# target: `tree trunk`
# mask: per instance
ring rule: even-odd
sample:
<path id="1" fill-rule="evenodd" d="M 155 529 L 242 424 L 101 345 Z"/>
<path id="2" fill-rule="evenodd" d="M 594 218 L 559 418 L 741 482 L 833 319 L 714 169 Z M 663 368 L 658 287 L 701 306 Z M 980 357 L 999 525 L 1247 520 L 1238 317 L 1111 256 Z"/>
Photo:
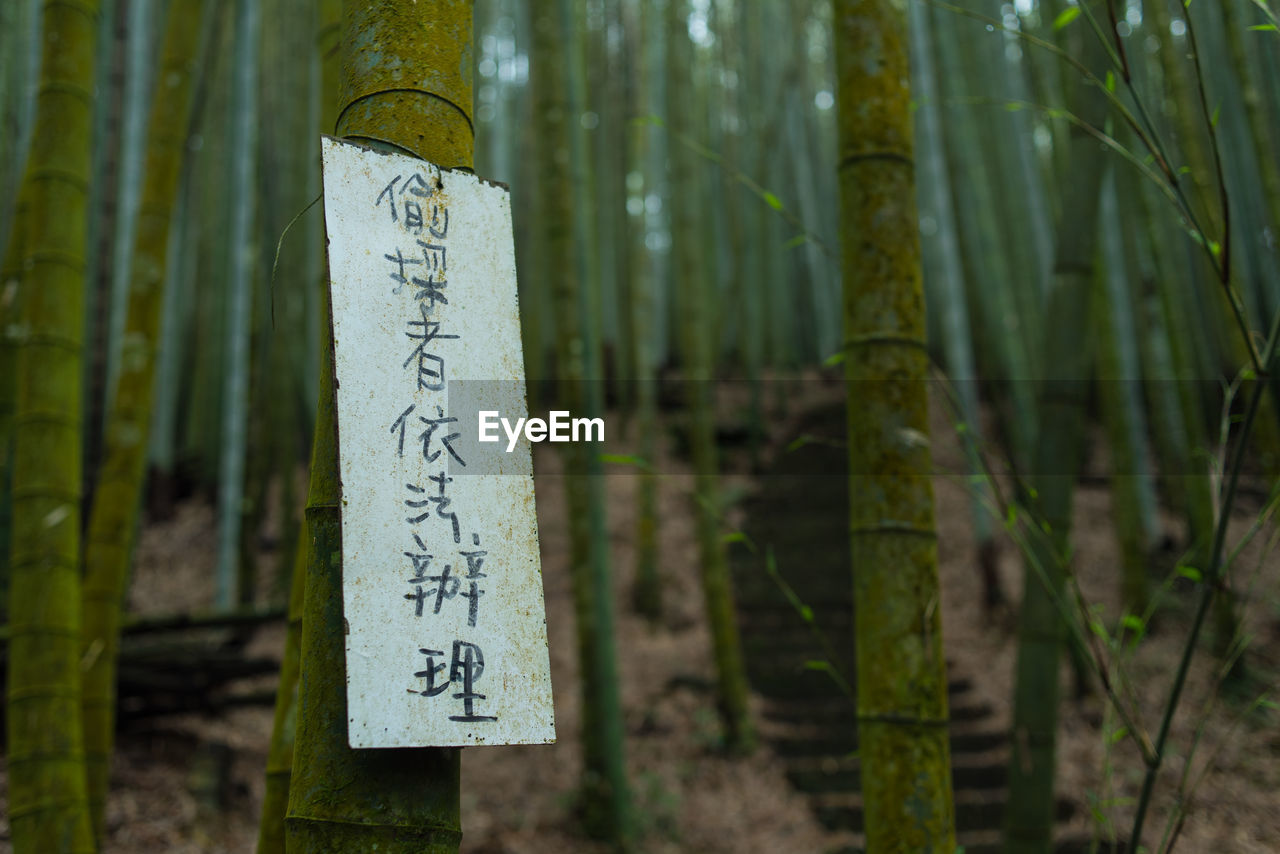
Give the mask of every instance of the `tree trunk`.
<path id="1" fill-rule="evenodd" d="M 835 5 L 835 39 L 838 88 L 846 368 L 849 413 L 850 515 L 856 631 L 857 705 L 865 830 L 868 850 L 952 854 L 956 851 L 949 753 L 945 662 L 943 657 L 928 425 L 926 329 L 915 199 L 906 20 L 903 9 L 886 0 L 842 0 Z"/>
<path id="2" fill-rule="evenodd" d="M 751 752 L 755 741 L 749 706 L 749 688 L 744 667 L 723 538 L 721 534 L 714 404 L 716 338 L 709 308 L 708 291 L 714 286 L 705 266 L 699 263 L 698 183 L 694 153 L 687 142 L 695 123 L 687 93 L 693 72 L 692 45 L 687 29 L 687 9 L 683 0 L 668 0 L 669 78 L 667 82 L 667 121 L 674 140 L 669 152 L 672 217 L 672 268 L 679 320 L 679 337 L 688 429 L 695 478 L 694 503 L 702 586 L 717 675 L 717 703 L 724 730 L 725 747 L 733 753 Z"/>
<path id="3" fill-rule="evenodd" d="M 1068 132 L 1068 162 L 1046 316 L 1054 320 L 1046 329 L 1042 363 L 1046 372 L 1038 390 L 1038 434 L 1029 478 L 1038 530 L 1032 532 L 1031 548 L 1024 565 L 1024 596 L 1020 613 L 1006 828 L 1006 852 L 1041 852 L 1050 847 L 1053 822 L 1053 793 L 1059 696 L 1059 664 L 1065 625 L 1061 611 L 1068 562 L 1073 488 L 1081 461 L 1082 421 L 1091 364 L 1089 338 L 1098 206 L 1105 153 L 1092 134 L 1073 124 Z M 1101 128 L 1107 112 L 1107 100 L 1081 79 L 1068 96 L 1069 109 L 1090 127 Z M 1087 68 L 1100 69 L 1104 61 L 1103 47 L 1093 32 L 1085 31 L 1080 55 Z"/>
<path id="4" fill-rule="evenodd" d="M 160 69 L 151 116 L 148 147 L 132 256 L 131 286 L 124 338 L 125 346 L 106 432 L 103 462 L 92 502 L 85 550 L 84 611 L 81 644 L 86 663 L 82 702 L 89 795 L 96 837 L 102 839 L 109 764 L 115 726 L 115 683 L 121 613 L 139 514 L 152 413 L 157 341 L 163 300 L 170 226 L 186 146 L 193 73 L 203 21 L 199 2 L 167 15 L 164 55 Z"/>
<path id="5" fill-rule="evenodd" d="M 583 45 L 578 32 L 582 11 L 573 0 L 559 0 L 554 9 L 550 3 L 535 17 L 534 58 L 544 122 L 542 138 L 550 145 L 544 160 L 544 194 L 547 254 L 554 290 L 558 332 L 556 339 L 560 402 L 571 412 L 581 411 L 585 417 L 597 417 L 603 408 L 596 300 L 598 257 L 594 256 L 591 163 L 580 121 L 587 100 Z M 574 443 L 564 449 L 569 527 L 570 561 L 581 678 L 583 773 L 578 805 L 587 834 L 621 843 L 631 836 L 630 795 L 626 777 L 622 719 L 618 689 L 602 467 L 595 447 Z"/>
<path id="6" fill-rule="evenodd" d="M 285 821 L 289 797 L 297 723 L 298 682 L 308 549 L 305 537 L 297 540 L 289 600 L 288 621 L 284 652 L 281 665 L 266 767 L 266 781 L 256 854 L 286 854 Z"/>
<path id="7" fill-rule="evenodd" d="M 313 446 L 307 520 L 311 549 L 306 580 L 298 717 L 285 837 L 290 854 L 323 854 L 375 850 L 391 854 L 454 854 L 461 840 L 459 793 L 460 749 L 452 748 L 354 750 L 348 747 L 342 602 L 342 551 L 336 413 L 334 406 L 332 330 L 322 354 L 320 393 Z M 472 113 L 472 4 L 466 0 L 446 0 L 426 8 L 409 0 L 392 0 L 374 7 L 362 2 L 343 3 L 341 104 L 337 133 L 347 139 L 427 159 L 445 168 L 472 168 L 474 152 Z"/>
<path id="8" fill-rule="evenodd" d="M 11 626 L 7 703 L 9 798 L 8 811 L 15 854 L 93 851 L 85 772 L 81 718 L 80 577 L 82 390 L 86 223 L 98 3 L 90 0 L 74 4 L 47 1 L 43 10 L 43 57 L 36 118 L 23 196 L 29 205 L 24 220 L 22 337 L 18 346 L 14 445 L 11 558 Z"/>
<path id="9" fill-rule="evenodd" d="M 666 54 L 661 11 L 652 3 L 640 4 L 638 22 L 642 34 L 634 46 L 637 123 L 629 129 L 629 172 L 644 176 L 637 194 L 642 203 L 639 212 L 632 216 L 632 246 L 629 256 L 633 269 L 630 293 L 630 337 L 635 378 L 636 433 L 639 455 L 650 469 L 637 473 L 636 559 L 632 598 L 636 611 L 655 624 L 662 616 L 662 578 L 658 563 L 656 454 L 657 450 L 657 366 L 654 327 L 665 270 L 661 254 L 646 247 L 649 234 L 658 234 L 657 212 L 650 213 L 645 202 L 650 195 L 661 199 L 662 175 L 666 161 L 666 134 L 643 120 L 661 113 Z"/>

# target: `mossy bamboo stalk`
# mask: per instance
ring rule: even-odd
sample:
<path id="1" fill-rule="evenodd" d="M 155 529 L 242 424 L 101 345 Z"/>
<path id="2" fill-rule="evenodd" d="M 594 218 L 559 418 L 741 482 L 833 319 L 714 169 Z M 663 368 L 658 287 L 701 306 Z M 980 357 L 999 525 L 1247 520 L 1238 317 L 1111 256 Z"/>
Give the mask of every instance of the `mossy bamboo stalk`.
<path id="1" fill-rule="evenodd" d="M 286 818 L 288 811 L 297 727 L 303 619 L 306 605 L 305 588 L 312 545 L 304 530 L 297 539 L 294 564 L 289 590 L 288 624 L 276 698 L 266 771 L 266 783 L 256 854 L 283 854 L 286 850 Z M 331 130 L 337 116 L 338 53 L 341 18 L 340 0 L 319 0 L 316 24 L 315 48 L 320 58 L 319 124 L 326 131 Z M 322 308 L 328 281 L 315 281 L 319 291 L 314 305 Z M 318 353 L 329 351 L 328 318 L 326 313 L 323 326 L 325 333 Z"/>
<path id="2" fill-rule="evenodd" d="M 857 658 L 857 715 L 867 849 L 879 852 L 931 852 L 953 854 L 956 850 L 949 752 L 945 662 L 943 657 L 927 413 L 925 323 L 913 171 L 906 10 L 887 0 L 840 0 L 834 6 L 839 131 L 849 463 L 850 516 Z"/>
<path id="3" fill-rule="evenodd" d="M 115 726 L 115 681 L 122 606 L 141 500 L 151 422 L 157 342 L 163 300 L 170 227 L 186 145 L 192 78 L 203 16 L 198 1 L 166 16 L 164 52 L 150 118 L 149 138 L 132 250 L 131 286 L 114 402 L 107 422 L 102 466 L 93 498 L 86 541 L 81 646 L 85 662 L 82 705 L 90 803 L 96 837 L 102 839 L 109 764 Z"/>
<path id="4" fill-rule="evenodd" d="M 88 804 L 80 710 L 80 550 L 83 405 L 82 394 L 86 225 L 98 4 L 92 0 L 72 4 L 51 0 L 42 6 L 43 56 L 31 152 L 22 193 L 29 206 L 24 218 L 23 293 L 14 418 L 13 525 L 10 554 L 11 616 L 7 685 L 8 815 L 15 854 L 80 854 L 94 851 Z"/>
<path id="5" fill-rule="evenodd" d="M 341 581 L 342 577 L 341 508 L 331 334 L 323 350 L 307 516 L 310 547 L 305 595 L 298 715 L 285 841 L 290 854 L 326 854 L 375 850 L 391 854 L 456 854 L 461 838 L 459 792 L 460 750 L 453 748 L 354 750 L 348 746 Z M 474 133 L 472 121 L 472 15 L 468 0 L 445 0 L 426 9 L 410 0 L 395 0 L 374 6 L 361 2 L 343 3 L 341 37 L 342 75 L 338 135 L 427 159 L 443 167 L 472 169 L 474 160 Z"/>
<path id="6" fill-rule="evenodd" d="M 693 150 L 679 143 L 670 150 L 673 284 L 676 290 L 688 430 L 695 481 L 694 496 L 702 591 L 711 634 L 717 681 L 717 702 L 727 750 L 744 753 L 754 749 L 755 739 L 749 706 L 749 688 L 745 672 L 720 521 L 717 455 L 715 441 L 714 391 L 716 343 L 707 292 L 714 286 L 706 268 L 700 264 L 697 244 L 698 196 L 689 189 L 697 186 Z M 686 136 L 694 118 L 684 94 L 689 89 L 679 81 L 692 70 L 692 44 L 687 31 L 687 8 L 682 0 L 668 0 L 668 100 L 668 122 L 673 134 Z"/>

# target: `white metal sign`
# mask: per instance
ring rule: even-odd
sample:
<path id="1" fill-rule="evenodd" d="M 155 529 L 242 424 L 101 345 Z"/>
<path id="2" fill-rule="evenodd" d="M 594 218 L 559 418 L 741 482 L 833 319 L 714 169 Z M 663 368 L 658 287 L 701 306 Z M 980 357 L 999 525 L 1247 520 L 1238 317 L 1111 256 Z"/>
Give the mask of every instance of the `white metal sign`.
<path id="1" fill-rule="evenodd" d="M 323 139 L 324 194 L 334 325 L 342 498 L 343 582 L 349 744 L 355 748 L 534 743 L 554 741 L 554 723 L 530 453 L 527 441 L 510 450 L 488 444 L 480 455 L 475 442 L 477 410 L 498 411 L 513 418 L 526 415 L 510 204 L 506 189 L 421 160 Z"/>

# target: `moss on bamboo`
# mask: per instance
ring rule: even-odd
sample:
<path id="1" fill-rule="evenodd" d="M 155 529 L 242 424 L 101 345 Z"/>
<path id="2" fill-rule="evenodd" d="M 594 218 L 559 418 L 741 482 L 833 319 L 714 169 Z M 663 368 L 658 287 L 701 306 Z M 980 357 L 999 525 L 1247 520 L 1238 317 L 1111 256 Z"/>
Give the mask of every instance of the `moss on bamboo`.
<path id="1" fill-rule="evenodd" d="M 286 832 L 288 851 L 300 854 L 376 850 L 390 854 L 452 854 L 461 840 L 459 796 L 460 750 L 453 748 L 354 750 L 348 746 L 347 732 L 341 542 L 340 489 L 331 333 L 322 352 L 320 391 L 311 463 L 311 481 L 306 515 L 310 545 L 304 606 L 298 715 Z M 336 128 L 346 137 L 410 153 L 449 168 L 472 168 L 474 144 L 471 121 L 471 3 L 459 0 L 433 4 L 428 13 L 410 0 L 380 4 L 344 3 L 342 13 L 342 103 Z"/>
<path id="2" fill-rule="evenodd" d="M 43 57 L 31 154 L 23 194 L 28 206 L 24 219 L 23 296 L 15 398 L 11 562 L 11 626 L 7 697 L 9 817 L 15 853 L 92 852 L 80 712 L 80 514 L 85 231 L 90 161 L 91 115 L 98 3 L 86 0 L 78 3 L 46 2 L 43 8 Z"/>
<path id="3" fill-rule="evenodd" d="M 89 792 L 95 835 L 102 838 L 109 763 L 115 724 L 115 681 L 122 606 L 140 503 L 150 429 L 154 379 L 171 216 L 184 152 L 196 51 L 199 38 L 200 4 L 167 16 L 164 52 L 154 99 L 135 239 L 123 358 L 120 366 L 114 403 L 108 421 L 102 467 L 94 495 L 85 551 L 84 614 L 81 644 L 86 662 L 82 701 Z"/>
<path id="4" fill-rule="evenodd" d="M 410 0 L 374 4 L 347 2 L 343 4 L 342 77 L 340 95 L 342 106 L 337 122 L 337 135 L 427 159 L 441 167 L 473 169 L 474 129 L 472 117 L 472 4 L 453 1 L 432 4 L 429 14 Z"/>
<path id="5" fill-rule="evenodd" d="M 849 400 L 850 495 L 857 661 L 857 708 L 868 850 L 954 853 L 955 849 L 948 738 L 945 664 L 943 660 L 927 420 L 925 319 L 916 222 L 905 19 L 901 8 L 885 0 L 843 0 L 835 6 L 845 302 L 846 368 Z"/>

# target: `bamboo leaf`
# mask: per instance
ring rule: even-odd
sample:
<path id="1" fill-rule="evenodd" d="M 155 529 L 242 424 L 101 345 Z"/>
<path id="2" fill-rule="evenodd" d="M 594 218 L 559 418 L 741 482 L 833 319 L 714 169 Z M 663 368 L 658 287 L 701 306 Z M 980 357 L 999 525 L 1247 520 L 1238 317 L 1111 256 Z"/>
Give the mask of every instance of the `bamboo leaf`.
<path id="1" fill-rule="evenodd" d="M 767 204 L 772 208 L 779 211 L 783 210 L 784 208 L 783 204 L 777 196 L 771 192 L 767 190 L 763 192 L 762 197 Z"/>
<path id="2" fill-rule="evenodd" d="M 1063 29 L 1075 20 L 1081 13 L 1081 9 L 1077 6 L 1073 6 L 1065 9 L 1055 18 L 1052 27 L 1055 32 Z"/>

